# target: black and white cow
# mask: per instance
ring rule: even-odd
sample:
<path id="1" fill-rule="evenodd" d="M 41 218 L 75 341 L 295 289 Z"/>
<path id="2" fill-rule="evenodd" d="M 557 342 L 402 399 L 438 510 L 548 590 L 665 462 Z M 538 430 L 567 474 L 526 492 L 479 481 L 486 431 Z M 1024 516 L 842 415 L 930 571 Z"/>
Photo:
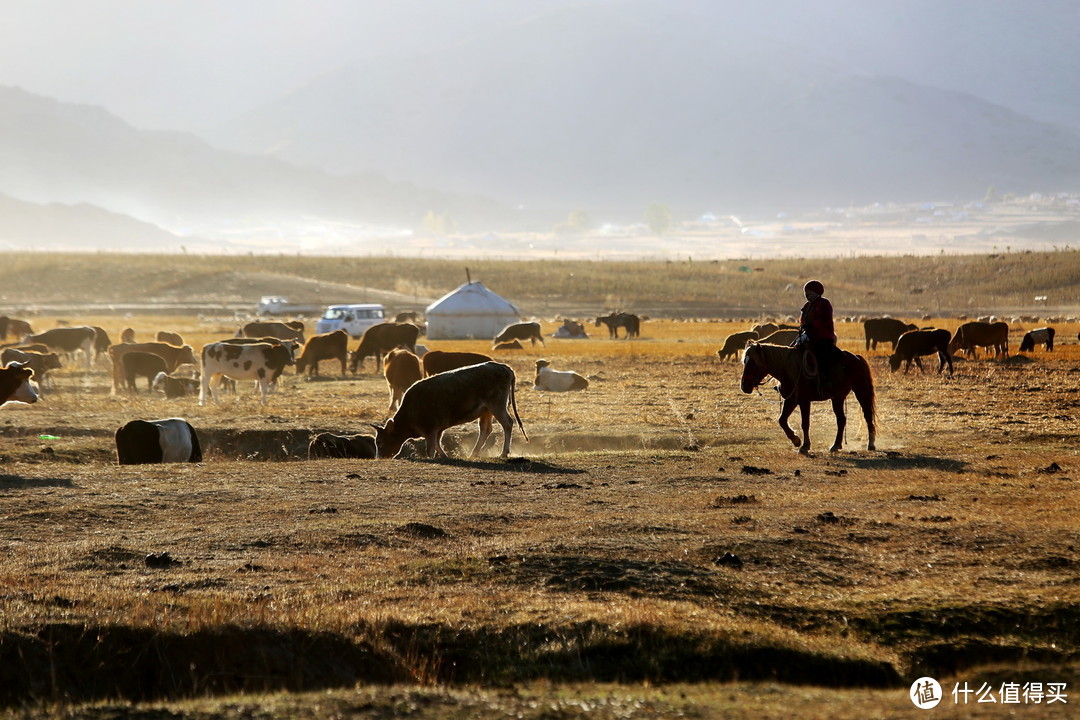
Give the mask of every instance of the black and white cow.
<path id="1" fill-rule="evenodd" d="M 1019 348 L 1019 352 L 1033 351 L 1037 344 L 1044 344 L 1047 351 L 1053 352 L 1054 346 L 1054 340 L 1056 333 L 1055 327 L 1043 327 L 1025 333 Z"/>
<path id="2" fill-rule="evenodd" d="M 254 343 L 239 345 L 226 342 L 214 342 L 204 346 L 202 352 L 203 363 L 199 401 L 200 406 L 205 404 L 207 393 L 217 403 L 217 388 L 225 377 L 235 380 L 257 380 L 261 395 L 261 404 L 267 405 L 267 387 L 280 376 L 286 366 L 295 364 L 293 349 L 282 344 Z"/>
<path id="3" fill-rule="evenodd" d="M 71 355 L 77 352 L 82 352 L 85 359 L 85 367 L 89 371 L 95 355 L 95 345 L 97 341 L 98 333 L 92 326 L 75 326 L 54 328 L 35 335 L 27 335 L 24 339 L 24 343 L 38 343 L 46 345 L 50 350 L 57 353 Z"/>
<path id="4" fill-rule="evenodd" d="M 123 465 L 156 463 L 189 462 L 193 463 L 202 462 L 202 453 L 196 430 L 182 417 L 157 420 L 133 420 L 117 429 L 115 436 L 118 464 Z"/>

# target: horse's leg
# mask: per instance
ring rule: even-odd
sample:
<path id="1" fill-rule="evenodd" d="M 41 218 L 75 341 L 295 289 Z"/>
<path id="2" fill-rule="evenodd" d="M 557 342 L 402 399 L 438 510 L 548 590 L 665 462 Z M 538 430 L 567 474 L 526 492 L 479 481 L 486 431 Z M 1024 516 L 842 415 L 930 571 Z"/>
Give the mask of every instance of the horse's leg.
<path id="1" fill-rule="evenodd" d="M 799 403 L 801 415 L 801 421 L 803 436 L 803 440 L 798 452 L 804 455 L 808 455 L 810 450 L 810 425 L 811 403 L 808 399 Z"/>
<path id="2" fill-rule="evenodd" d="M 778 422 L 781 428 L 795 447 L 800 447 L 800 439 L 797 434 L 793 432 L 788 424 L 788 419 L 796 406 L 796 402 L 792 396 L 784 400 Z"/>
<path id="3" fill-rule="evenodd" d="M 841 395 L 834 396 L 832 400 L 832 405 L 837 424 L 837 433 L 834 443 L 830 449 L 830 452 L 836 452 L 842 449 L 844 434 L 846 426 L 846 418 L 845 403 L 847 392 L 845 392 Z"/>

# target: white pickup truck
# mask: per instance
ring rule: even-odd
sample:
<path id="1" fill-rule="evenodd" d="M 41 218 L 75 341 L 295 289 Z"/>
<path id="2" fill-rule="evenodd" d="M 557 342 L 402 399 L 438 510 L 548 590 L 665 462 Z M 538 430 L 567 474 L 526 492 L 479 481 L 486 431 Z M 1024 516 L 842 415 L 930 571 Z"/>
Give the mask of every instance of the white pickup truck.
<path id="1" fill-rule="evenodd" d="M 284 315 L 308 315 L 318 313 L 322 306 L 312 305 L 304 305 L 291 303 L 286 296 L 264 296 L 260 298 L 256 311 L 259 316 Z"/>

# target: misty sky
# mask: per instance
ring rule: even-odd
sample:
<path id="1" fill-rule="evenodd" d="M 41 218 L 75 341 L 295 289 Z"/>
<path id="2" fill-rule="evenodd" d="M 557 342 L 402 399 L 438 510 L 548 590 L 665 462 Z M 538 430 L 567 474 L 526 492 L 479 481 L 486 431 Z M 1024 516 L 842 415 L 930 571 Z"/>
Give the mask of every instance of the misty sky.
<path id="1" fill-rule="evenodd" d="M 141 128 L 198 129 L 212 125 L 290 91 L 318 75 L 366 57 L 439 45 L 567 4 L 590 0 L 32 0 L 0 0 L 0 83 L 65 101 L 101 105 Z"/>

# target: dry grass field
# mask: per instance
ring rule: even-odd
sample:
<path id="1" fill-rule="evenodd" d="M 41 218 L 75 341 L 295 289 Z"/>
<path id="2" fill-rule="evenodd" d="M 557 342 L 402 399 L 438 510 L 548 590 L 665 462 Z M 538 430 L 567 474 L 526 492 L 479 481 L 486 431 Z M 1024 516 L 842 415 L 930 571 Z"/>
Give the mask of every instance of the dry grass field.
<path id="1" fill-rule="evenodd" d="M 0 713 L 16 717 L 379 717 L 458 718 L 818 717 L 823 718 L 921 717 L 907 696 L 911 681 L 926 674 L 940 680 L 946 694 L 936 717 L 1070 717 L 1080 698 L 1080 430 L 1080 325 L 1059 323 L 1059 346 L 1008 360 L 957 360 L 955 375 L 889 373 L 885 349 L 864 352 L 860 324 L 840 324 L 841 347 L 869 355 L 878 391 L 878 449 L 872 453 L 853 397 L 844 451 L 828 453 L 836 425 L 824 403 L 814 409 L 811 457 L 799 456 L 775 424 L 779 403 L 770 383 L 751 396 L 739 392 L 740 365 L 715 356 L 725 336 L 746 323 L 650 319 L 638 340 L 559 340 L 501 356 L 518 374 L 517 402 L 530 442 L 515 434 L 511 459 L 391 460 L 305 460 L 304 447 L 314 431 L 363 432 L 384 418 L 389 394 L 369 361 L 358 376 L 339 377 L 328 362 L 318 382 L 287 375 L 264 409 L 248 387 L 216 406 L 149 395 L 111 395 L 108 367 L 62 370 L 36 406 L 6 405 L 0 419 Z M 199 430 L 207 457 L 199 465 L 115 466 L 112 432 L 127 419 L 184 416 Z M 178 330 L 194 347 L 236 331 L 230 317 L 72 315 L 62 319 L 103 326 L 116 338 L 127 325 L 143 340 L 158 329 Z M 1067 683 L 1068 703 L 954 704 L 953 687 Z M 541 357 L 591 378 L 584 393 L 552 394 L 532 390 L 533 363 Z M 485 341 L 430 341 L 431 349 L 490 351 Z M 463 426 L 450 434 L 467 449 L 476 428 Z M 146 555 L 164 552 L 175 562 L 148 567 Z M 34 326 L 51 327 L 59 317 L 40 314 Z M 957 319 L 927 321 L 953 330 Z"/>

